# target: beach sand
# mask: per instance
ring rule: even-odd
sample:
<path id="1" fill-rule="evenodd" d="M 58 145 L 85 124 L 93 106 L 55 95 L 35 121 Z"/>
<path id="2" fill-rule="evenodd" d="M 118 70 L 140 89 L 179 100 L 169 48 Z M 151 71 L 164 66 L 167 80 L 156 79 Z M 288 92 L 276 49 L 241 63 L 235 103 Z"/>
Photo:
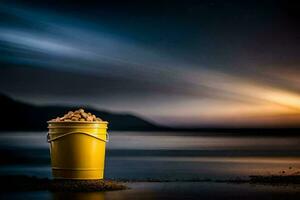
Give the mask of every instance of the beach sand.
<path id="1" fill-rule="evenodd" d="M 52 192 L 48 191 L 26 192 L 5 192 L 0 194 L 1 199 L 38 199 L 61 200 L 65 199 L 86 200 L 119 200 L 131 199 L 160 200 L 171 199 L 175 200 L 188 199 L 192 200 L 201 199 L 237 199 L 250 200 L 254 199 L 259 200 L 261 199 L 266 200 L 270 199 L 274 200 L 281 199 L 300 199 L 300 186 L 290 185 L 286 186 L 282 185 L 259 185 L 247 183 L 240 184 L 232 183 L 202 182 L 130 182 L 125 184 L 131 188 L 126 190 L 99 192 Z"/>
<path id="2" fill-rule="evenodd" d="M 258 178 L 246 180 L 239 179 L 235 180 L 216 180 L 188 181 L 184 182 L 180 181 L 170 182 L 142 182 L 144 181 L 121 182 L 101 181 L 95 185 L 95 181 L 84 181 L 78 185 L 78 181 L 53 181 L 49 179 L 43 179 L 25 176 L 7 176 L 5 177 L 0 177 L 0 181 L 2 190 L 0 194 L 1 199 L 48 199 L 57 200 L 64 199 L 87 200 L 102 200 L 135 199 L 154 199 L 158 200 L 169 199 L 191 199 L 241 199 L 245 200 L 250 199 L 266 200 L 270 199 L 274 200 L 281 199 L 300 199 L 300 188 L 299 177 L 281 178 L 262 177 Z M 14 188 L 14 183 L 17 187 Z M 59 188 L 58 190 L 54 188 Z"/>

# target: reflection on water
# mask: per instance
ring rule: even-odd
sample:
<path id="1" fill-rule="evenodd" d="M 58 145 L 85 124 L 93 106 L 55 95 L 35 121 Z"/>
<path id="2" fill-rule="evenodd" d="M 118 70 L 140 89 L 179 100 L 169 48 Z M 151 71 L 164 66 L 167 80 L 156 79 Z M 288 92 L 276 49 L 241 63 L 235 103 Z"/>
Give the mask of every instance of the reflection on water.
<path id="1" fill-rule="evenodd" d="M 279 174 L 282 170 L 286 170 L 286 173 L 295 173 L 300 171 L 300 161 L 299 157 L 291 158 L 284 158 L 280 157 L 272 158 L 251 158 L 248 163 L 247 158 L 242 157 L 230 158 L 218 157 L 214 158 L 208 157 L 197 158 L 193 157 L 171 157 L 125 157 L 123 158 L 109 158 L 107 165 L 106 173 L 106 177 L 120 178 L 125 179 L 165 179 L 172 180 L 176 179 L 183 180 L 195 179 L 212 178 L 218 179 L 241 177 L 246 178 L 250 175 L 262 175 Z M 292 169 L 288 168 L 292 165 Z"/>
<path id="2" fill-rule="evenodd" d="M 105 178 L 133 180 L 138 179 L 143 180 L 147 179 L 182 180 L 210 178 L 215 179 L 246 177 L 253 174 L 280 174 L 284 169 L 287 174 L 300 172 L 300 137 L 261 137 L 255 136 L 239 137 L 229 136 L 185 135 L 185 133 L 177 133 L 173 135 L 166 134 L 130 132 L 112 132 L 108 146 L 105 168 Z M 12 193 L 0 193 L 0 199 L 37 199 L 60 200 L 68 199 L 81 200 L 103 200 L 126 199 L 201 199 L 273 199 L 299 199 L 300 193 L 299 188 L 263 186 L 256 187 L 248 184 L 205 183 L 201 182 L 193 183 L 182 182 L 156 183 L 139 182 L 126 184 L 133 189 L 123 191 L 80 193 L 53 193 L 45 191 Z M 48 145 L 44 133 L 1 133 L 0 138 L 0 174 L 15 174 L 30 175 L 42 177 L 51 177 L 51 169 Z"/>
<path id="3" fill-rule="evenodd" d="M 229 149 L 238 150 L 246 150 L 250 149 L 255 150 L 266 150 L 270 149 L 283 150 L 300 150 L 300 137 L 295 137 L 278 136 L 272 137 L 250 136 L 241 137 L 237 136 L 206 136 L 209 134 L 187 135 L 185 133 L 176 132 L 176 135 L 170 135 L 170 133 L 166 133 L 138 132 L 110 132 L 110 141 L 107 145 L 108 149 L 122 149 L 145 150 L 163 150 L 167 149 L 180 150 L 231 150 Z M 20 132 L 12 133 L 0 133 L 0 147 L 31 148 L 48 148 L 48 144 L 46 141 L 46 132 L 28 132 L 24 133 Z"/>
<path id="4" fill-rule="evenodd" d="M 175 179 L 230 178 L 240 176 L 244 177 L 255 174 L 277 174 L 283 170 L 290 174 L 300 172 L 300 137 L 287 137 L 283 136 L 269 137 L 249 136 L 245 137 L 231 136 L 212 136 L 180 133 L 172 134 L 168 133 L 134 132 L 112 132 L 110 141 L 108 145 L 105 174 L 106 178 L 121 179 Z M 33 175 L 43 177 L 51 177 L 51 171 L 48 145 L 45 138 L 45 133 L 22 133 L 2 133 L 0 136 L 0 152 L 2 156 L 0 170 L 0 174 L 22 174 Z"/>
<path id="5" fill-rule="evenodd" d="M 188 150 L 214 150 L 219 149 L 224 150 L 228 150 L 232 149 L 237 150 L 251 149 L 260 150 L 266 150 L 270 149 L 285 150 L 289 149 L 296 150 L 300 150 L 300 144 L 299 146 L 300 138 L 298 137 L 287 137 L 283 136 L 279 137 L 271 137 L 249 136 L 244 137 L 232 136 L 217 136 L 185 135 L 185 133 L 176 133 L 176 135 L 161 134 L 157 134 L 134 132 L 113 132 L 111 135 L 111 143 L 108 143 L 108 148 L 113 149 L 136 149 L 143 150 L 148 149 L 152 150 L 165 149 Z"/>

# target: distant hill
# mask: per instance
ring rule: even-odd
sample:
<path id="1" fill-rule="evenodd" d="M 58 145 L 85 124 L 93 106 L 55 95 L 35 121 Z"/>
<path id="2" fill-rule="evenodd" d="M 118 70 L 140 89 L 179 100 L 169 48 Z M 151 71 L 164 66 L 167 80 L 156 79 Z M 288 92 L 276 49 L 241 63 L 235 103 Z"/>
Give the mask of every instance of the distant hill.
<path id="1" fill-rule="evenodd" d="M 161 126 L 154 124 L 132 114 L 123 114 L 97 110 L 92 108 L 84 107 L 84 109 L 109 122 L 109 130 L 130 131 L 153 131 L 157 134 L 165 132 L 172 132 L 172 134 L 176 134 L 176 132 L 183 132 L 187 135 L 238 135 L 242 136 L 251 135 L 263 135 L 267 136 L 282 135 L 300 135 L 300 127 L 242 127 L 238 128 L 230 127 L 196 127 L 184 128 L 176 127 L 176 128 Z M 56 117 L 61 116 L 69 111 L 78 109 L 78 107 L 66 106 L 37 106 L 15 100 L 5 95 L 0 95 L 0 103 L 1 107 L 0 118 L 0 131 L 47 131 L 47 121 Z"/>
<path id="2" fill-rule="evenodd" d="M 78 107 L 64 106 L 38 106 L 14 100 L 11 98 L 4 95 L 0 95 L 1 114 L 0 115 L 0 131 L 47 131 L 47 121 L 56 117 L 61 116 L 71 110 L 79 109 Z M 109 130 L 136 131 L 151 131 L 158 130 L 163 127 L 161 127 L 145 120 L 139 117 L 129 114 L 125 114 L 113 113 L 104 111 L 100 111 L 90 108 L 85 107 L 84 109 L 98 116 L 104 120 L 109 122 Z"/>

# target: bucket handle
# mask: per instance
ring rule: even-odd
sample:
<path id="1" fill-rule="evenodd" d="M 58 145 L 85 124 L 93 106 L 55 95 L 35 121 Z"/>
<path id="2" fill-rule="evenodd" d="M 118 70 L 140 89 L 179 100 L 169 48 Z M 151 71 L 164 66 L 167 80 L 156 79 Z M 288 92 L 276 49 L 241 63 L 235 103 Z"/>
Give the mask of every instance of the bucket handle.
<path id="1" fill-rule="evenodd" d="M 110 134 L 106 133 L 106 140 L 103 139 L 94 135 L 88 133 L 82 132 L 68 132 L 70 133 L 66 133 L 62 135 L 55 137 L 51 139 L 49 133 L 47 133 L 47 142 L 49 143 L 55 140 L 59 139 L 68 135 L 75 134 L 83 134 L 97 139 L 105 142 L 109 142 L 109 135 Z"/>

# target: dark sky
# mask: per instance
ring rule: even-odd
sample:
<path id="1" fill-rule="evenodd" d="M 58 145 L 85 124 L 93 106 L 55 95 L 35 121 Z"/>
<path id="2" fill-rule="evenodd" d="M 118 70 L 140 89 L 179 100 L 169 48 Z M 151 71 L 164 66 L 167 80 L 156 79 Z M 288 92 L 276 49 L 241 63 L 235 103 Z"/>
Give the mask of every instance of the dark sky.
<path id="1" fill-rule="evenodd" d="M 105 2 L 73 1 L 0 1 L 0 57 L 1 67 L 0 92 L 22 100 L 38 104 L 77 104 L 94 106 L 101 109 L 135 113 L 164 124 L 180 125 L 235 124 L 239 125 L 278 124 L 300 124 L 300 46 L 299 13 L 300 5 L 295 1 L 208 1 L 109 1 Z"/>

